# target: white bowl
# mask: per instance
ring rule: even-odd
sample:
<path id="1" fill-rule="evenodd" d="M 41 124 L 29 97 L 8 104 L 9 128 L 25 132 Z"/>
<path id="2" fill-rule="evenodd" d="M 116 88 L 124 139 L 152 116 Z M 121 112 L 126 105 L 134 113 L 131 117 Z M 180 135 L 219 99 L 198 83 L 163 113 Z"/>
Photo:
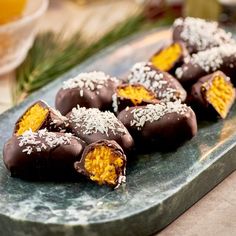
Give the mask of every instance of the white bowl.
<path id="1" fill-rule="evenodd" d="M 28 51 L 31 47 L 33 43 L 35 36 L 37 32 L 37 24 L 39 19 L 45 12 L 48 6 L 48 0 L 28 0 L 25 12 L 23 16 L 17 20 L 0 26 L 0 75 L 4 74 L 13 70 L 22 63 L 26 56 Z"/>

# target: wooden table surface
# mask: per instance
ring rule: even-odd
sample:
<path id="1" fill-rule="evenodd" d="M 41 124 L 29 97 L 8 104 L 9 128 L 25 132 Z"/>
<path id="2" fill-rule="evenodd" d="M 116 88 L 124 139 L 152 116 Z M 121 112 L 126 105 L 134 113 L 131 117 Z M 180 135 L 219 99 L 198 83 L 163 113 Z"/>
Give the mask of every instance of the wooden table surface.
<path id="1" fill-rule="evenodd" d="M 157 235 L 166 236 L 180 236 L 178 235 L 195 236 L 199 235 L 202 236 L 219 236 L 232 236 L 236 235 L 236 171 L 227 178 L 203 198 L 187 211 Z M 104 27 L 100 27 L 99 31 L 101 34 L 115 23 L 123 19 L 130 14 L 130 9 L 135 9 L 136 5 L 133 1 L 129 1 L 125 0 L 121 1 L 112 1 L 97 5 L 75 8 L 72 3 L 64 0 L 53 0 L 49 10 L 46 15 L 42 20 L 40 24 L 40 30 L 45 30 L 52 29 L 56 31 L 66 27 L 68 34 L 74 31 L 83 24 L 84 21 L 88 22 L 89 27 L 84 28 L 85 34 L 89 37 L 93 31 L 91 29 L 97 28 L 98 23 L 107 19 Z M 12 106 L 11 93 L 11 84 L 14 77 L 14 72 L 13 72 L 4 76 L 0 77 L 0 113 L 1 113 Z"/>

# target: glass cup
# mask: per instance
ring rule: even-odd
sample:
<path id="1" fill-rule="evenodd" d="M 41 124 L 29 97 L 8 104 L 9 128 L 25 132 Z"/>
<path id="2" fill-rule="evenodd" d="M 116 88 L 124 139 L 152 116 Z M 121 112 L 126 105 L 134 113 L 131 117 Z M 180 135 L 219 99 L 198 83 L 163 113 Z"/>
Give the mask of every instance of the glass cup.
<path id="1" fill-rule="evenodd" d="M 13 19 L 14 15 L 12 14 L 10 13 L 5 17 L 5 21 L 14 20 L 4 24 L 0 24 L 0 75 L 4 74 L 13 70 L 22 63 L 26 56 L 28 51 L 32 45 L 37 31 L 37 24 L 39 19 L 45 12 L 47 8 L 48 4 L 48 0 L 27 0 L 24 12 L 22 16 L 20 16 L 24 2 L 24 0 L 16 0 L 23 3 L 14 9 L 19 11 L 15 15 L 19 17 L 18 19 Z M 2 17 L 2 21 L 4 20 Z M 11 0 L 9 1 L 15 1 Z"/>

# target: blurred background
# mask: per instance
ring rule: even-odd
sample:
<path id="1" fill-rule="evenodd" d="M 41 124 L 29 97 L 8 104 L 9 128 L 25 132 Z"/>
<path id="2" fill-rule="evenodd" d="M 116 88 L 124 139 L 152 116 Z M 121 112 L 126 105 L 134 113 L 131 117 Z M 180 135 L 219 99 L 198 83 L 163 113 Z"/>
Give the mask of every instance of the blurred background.
<path id="1" fill-rule="evenodd" d="M 217 21 L 234 31 L 236 20 L 236 0 L 118 0 L 7 0 L 0 0 L 0 113 L 21 101 L 31 93 L 36 90 L 44 86 L 51 81 L 106 47 L 128 36 L 139 32 L 161 27 L 166 26 L 170 26 L 174 19 L 181 16 L 192 16 Z"/>

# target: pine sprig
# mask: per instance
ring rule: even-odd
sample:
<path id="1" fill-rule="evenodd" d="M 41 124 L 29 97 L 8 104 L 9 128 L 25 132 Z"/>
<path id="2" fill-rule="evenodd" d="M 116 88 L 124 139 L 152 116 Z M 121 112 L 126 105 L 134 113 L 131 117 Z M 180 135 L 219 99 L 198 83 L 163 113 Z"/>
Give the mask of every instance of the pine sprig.
<path id="1" fill-rule="evenodd" d="M 63 32 L 57 34 L 50 32 L 44 33 L 37 36 L 33 46 L 29 52 L 27 57 L 21 66 L 16 70 L 16 81 L 13 87 L 13 99 L 14 103 L 17 103 L 23 99 L 32 92 L 42 87 L 85 60 L 99 51 L 119 40 L 139 31 L 155 27 L 159 25 L 171 24 L 172 19 L 166 19 L 156 22 L 147 22 L 141 14 L 139 15 L 133 16 L 116 26 L 114 28 L 97 40 L 88 42 L 82 39 L 80 31 L 65 41 Z"/>

